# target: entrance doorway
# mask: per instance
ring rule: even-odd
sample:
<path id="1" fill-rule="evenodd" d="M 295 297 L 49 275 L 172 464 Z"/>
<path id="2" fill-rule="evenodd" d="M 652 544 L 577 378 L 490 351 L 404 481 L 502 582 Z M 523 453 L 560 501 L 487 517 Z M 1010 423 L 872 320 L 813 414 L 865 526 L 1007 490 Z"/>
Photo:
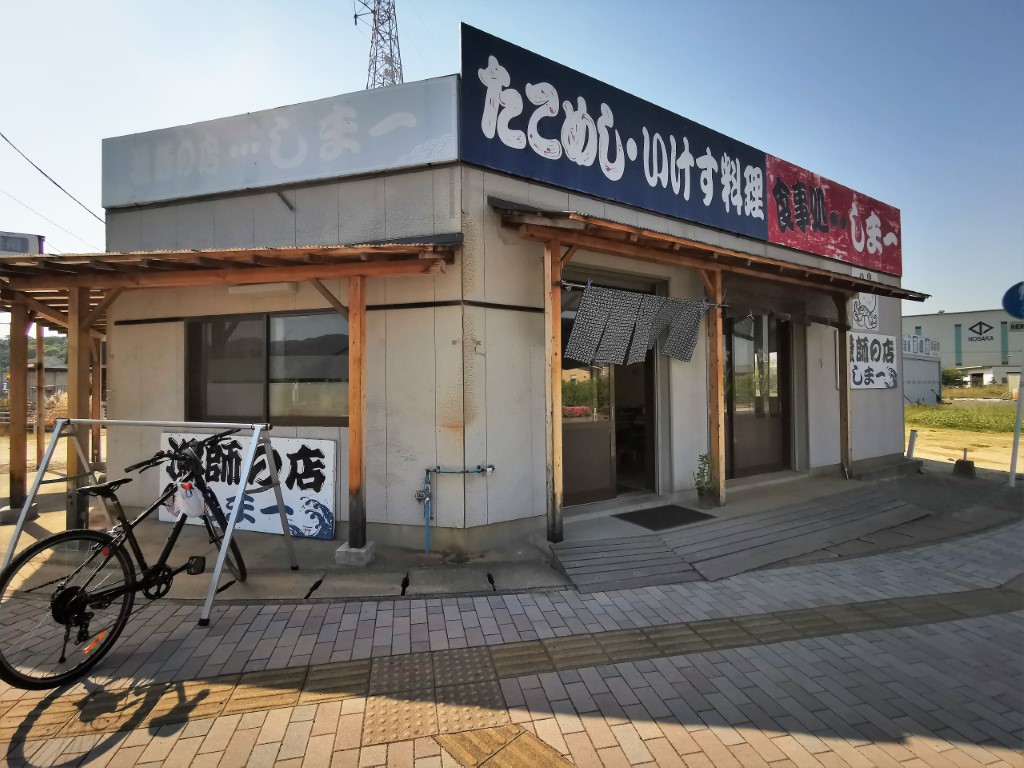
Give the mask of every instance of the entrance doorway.
<path id="1" fill-rule="evenodd" d="M 726 417 L 726 478 L 736 478 L 766 473 L 790 468 L 790 415 L 789 411 L 790 369 L 790 325 L 770 314 L 749 314 L 743 318 L 728 318 L 724 324 Z"/>
<path id="2" fill-rule="evenodd" d="M 565 506 L 609 499 L 627 493 L 655 490 L 655 366 L 652 353 L 644 361 L 631 365 L 588 365 L 563 357 L 562 374 L 562 420 L 563 497 Z M 582 295 L 580 291 L 562 291 L 562 336 L 564 352 Z"/>

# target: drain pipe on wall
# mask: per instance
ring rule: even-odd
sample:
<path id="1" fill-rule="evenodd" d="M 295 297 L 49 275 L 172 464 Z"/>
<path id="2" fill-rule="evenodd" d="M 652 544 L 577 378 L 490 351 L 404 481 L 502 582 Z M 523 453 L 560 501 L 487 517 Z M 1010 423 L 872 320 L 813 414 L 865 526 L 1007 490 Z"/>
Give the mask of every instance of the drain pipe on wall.
<path id="1" fill-rule="evenodd" d="M 424 505 L 425 545 L 425 555 L 430 553 L 430 519 L 436 519 L 436 515 L 431 506 L 432 494 L 431 474 L 456 474 L 460 475 L 479 474 L 491 474 L 495 469 L 493 465 L 477 465 L 474 469 L 444 469 L 439 466 L 426 468 L 424 478 L 424 487 L 415 493 L 415 498 Z"/>

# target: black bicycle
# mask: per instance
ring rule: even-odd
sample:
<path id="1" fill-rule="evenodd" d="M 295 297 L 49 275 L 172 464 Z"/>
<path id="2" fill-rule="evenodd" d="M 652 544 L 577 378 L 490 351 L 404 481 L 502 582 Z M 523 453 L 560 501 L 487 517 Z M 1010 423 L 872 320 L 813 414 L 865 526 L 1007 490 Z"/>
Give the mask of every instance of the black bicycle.
<path id="1" fill-rule="evenodd" d="M 132 478 L 125 478 L 77 489 L 80 493 L 107 499 L 118 521 L 110 532 L 70 529 L 37 542 L 18 554 L 0 574 L 0 679 L 15 687 L 32 690 L 55 688 L 82 677 L 110 651 L 129 620 L 137 592 L 154 601 L 168 594 L 175 576 L 183 572 L 196 576 L 205 572 L 205 557 L 192 555 L 182 566 L 172 567 L 166 563 L 189 516 L 196 514 L 204 522 L 211 543 L 219 549 L 228 524 L 218 501 L 203 479 L 202 449 L 222 441 L 239 430 L 229 430 L 202 440 L 187 441 L 124 469 L 128 472 L 145 470 L 174 461 L 175 482 L 170 482 L 157 500 L 136 518 L 129 522 L 115 492 Z M 149 566 L 134 533 L 134 527 L 164 504 L 180 510 L 157 561 Z M 245 565 L 236 543 L 232 541 L 224 563 L 235 578 L 219 588 L 218 592 L 247 577 Z"/>

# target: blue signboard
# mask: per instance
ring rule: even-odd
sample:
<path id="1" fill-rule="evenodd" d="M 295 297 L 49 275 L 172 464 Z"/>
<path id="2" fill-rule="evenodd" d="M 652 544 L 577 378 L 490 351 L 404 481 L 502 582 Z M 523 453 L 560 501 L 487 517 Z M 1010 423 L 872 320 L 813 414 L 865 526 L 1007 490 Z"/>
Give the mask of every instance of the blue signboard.
<path id="1" fill-rule="evenodd" d="M 460 101 L 461 153 L 463 161 L 762 240 L 768 239 L 766 194 L 767 188 L 765 153 L 594 79 L 469 26 L 462 25 L 462 77 Z"/>
<path id="2" fill-rule="evenodd" d="M 1004 295 L 1002 303 L 1003 308 L 1012 316 L 1017 318 L 1024 319 L 1024 282 L 1020 282 L 1008 289 Z"/>

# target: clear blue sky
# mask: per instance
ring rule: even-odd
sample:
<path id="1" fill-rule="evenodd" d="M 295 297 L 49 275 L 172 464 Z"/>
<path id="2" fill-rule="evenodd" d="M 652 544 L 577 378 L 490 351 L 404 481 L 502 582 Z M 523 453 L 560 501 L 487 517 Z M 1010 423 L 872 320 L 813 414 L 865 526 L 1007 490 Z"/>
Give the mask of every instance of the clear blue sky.
<path id="1" fill-rule="evenodd" d="M 934 295 L 926 304 L 906 304 L 906 313 L 996 308 L 1005 289 L 1024 277 L 1024 3 L 1019 0 L 804 1 L 706 0 L 700 2 L 396 0 L 406 81 L 458 72 L 460 20 L 476 26 L 902 209 L 904 286 Z M 369 42 L 367 29 L 353 25 L 351 0 L 168 2 L 61 0 L 44 3 L 6 2 L 3 12 L 3 100 L 0 131 L 100 216 L 100 155 L 102 138 L 242 113 L 362 89 L 365 83 Z M 84 252 L 104 249 L 103 226 L 46 182 L 6 145 L 0 142 L 0 230 L 45 234 L 53 250 Z M 52 221 L 30 212 L 10 195 Z"/>

